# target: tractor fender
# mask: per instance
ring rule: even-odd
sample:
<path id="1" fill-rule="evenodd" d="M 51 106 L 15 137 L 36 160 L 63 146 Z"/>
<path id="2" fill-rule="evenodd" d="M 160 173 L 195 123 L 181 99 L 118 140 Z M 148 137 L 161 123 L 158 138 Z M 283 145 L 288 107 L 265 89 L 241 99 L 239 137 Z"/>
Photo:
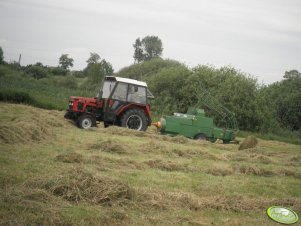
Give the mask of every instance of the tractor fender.
<path id="1" fill-rule="evenodd" d="M 117 111 L 116 116 L 120 118 L 125 112 L 131 109 L 133 109 L 137 108 L 143 110 L 144 113 L 147 118 L 148 122 L 148 126 L 152 125 L 151 124 L 151 114 L 150 110 L 149 105 L 142 105 L 133 103 L 129 103 L 131 104 L 128 104 L 122 107 Z"/>

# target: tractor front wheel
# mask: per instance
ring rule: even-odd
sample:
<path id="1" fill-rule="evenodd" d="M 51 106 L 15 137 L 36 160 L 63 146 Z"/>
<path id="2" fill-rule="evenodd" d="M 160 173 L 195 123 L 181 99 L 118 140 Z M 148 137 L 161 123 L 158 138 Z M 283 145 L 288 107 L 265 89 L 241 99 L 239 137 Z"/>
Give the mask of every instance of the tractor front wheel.
<path id="1" fill-rule="evenodd" d="M 77 121 L 77 124 L 79 128 L 86 129 L 93 127 L 97 126 L 96 125 L 96 122 L 94 118 L 91 115 L 85 114 L 81 116 L 80 116 Z"/>
<path id="2" fill-rule="evenodd" d="M 123 114 L 120 120 L 121 126 L 124 127 L 140 131 L 144 131 L 147 129 L 148 123 L 147 119 L 143 111 L 139 109 L 130 109 Z"/>

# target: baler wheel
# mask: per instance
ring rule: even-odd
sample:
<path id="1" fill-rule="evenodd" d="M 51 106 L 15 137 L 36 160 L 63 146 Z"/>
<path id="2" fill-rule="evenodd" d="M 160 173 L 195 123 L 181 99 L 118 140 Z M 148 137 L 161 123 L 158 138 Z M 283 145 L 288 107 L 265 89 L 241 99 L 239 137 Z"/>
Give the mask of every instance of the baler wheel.
<path id="1" fill-rule="evenodd" d="M 207 138 L 205 134 L 199 134 L 195 136 L 194 139 L 197 140 L 207 140 Z"/>

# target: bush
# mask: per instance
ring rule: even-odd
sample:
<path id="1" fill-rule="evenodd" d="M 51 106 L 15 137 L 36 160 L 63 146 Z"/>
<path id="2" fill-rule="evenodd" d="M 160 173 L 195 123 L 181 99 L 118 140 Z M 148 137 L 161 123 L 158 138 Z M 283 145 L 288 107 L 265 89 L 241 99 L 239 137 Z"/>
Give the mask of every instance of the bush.
<path id="1" fill-rule="evenodd" d="M 85 76 L 84 72 L 82 71 L 72 71 L 72 75 L 77 78 L 84 78 Z"/>
<path id="2" fill-rule="evenodd" d="M 182 64 L 176 61 L 172 60 L 164 60 L 160 58 L 154 58 L 154 59 L 140 63 L 131 65 L 127 67 L 122 68 L 117 74 L 117 76 L 124 77 L 141 80 L 144 77 L 148 77 L 154 75 L 164 68 L 172 68 L 177 67 L 182 65 Z"/>
<path id="3" fill-rule="evenodd" d="M 0 101 L 10 102 L 15 103 L 19 103 L 34 104 L 35 102 L 35 100 L 28 94 L 24 92 L 13 91 L 9 90 L 1 90 L 0 93 Z"/>
<path id="4" fill-rule="evenodd" d="M 48 76 L 46 69 L 40 66 L 32 65 L 34 66 L 29 66 L 25 71 L 33 77 L 37 79 L 39 79 L 44 78 Z"/>
<path id="5" fill-rule="evenodd" d="M 77 83 L 74 77 L 69 75 L 70 76 L 67 76 L 57 80 L 57 84 L 62 87 L 64 87 L 72 89 L 76 89 L 77 87 Z"/>
<path id="6" fill-rule="evenodd" d="M 54 67 L 50 68 L 50 73 L 52 73 L 54 75 L 58 75 L 65 76 L 68 72 L 68 70 L 66 69 L 64 69 L 60 67 Z"/>
<path id="7" fill-rule="evenodd" d="M 105 71 L 103 67 L 100 63 L 95 63 L 97 64 L 92 64 L 87 67 L 86 70 L 87 80 L 82 84 L 82 88 L 94 90 L 98 88 L 100 85 L 105 75 Z"/>

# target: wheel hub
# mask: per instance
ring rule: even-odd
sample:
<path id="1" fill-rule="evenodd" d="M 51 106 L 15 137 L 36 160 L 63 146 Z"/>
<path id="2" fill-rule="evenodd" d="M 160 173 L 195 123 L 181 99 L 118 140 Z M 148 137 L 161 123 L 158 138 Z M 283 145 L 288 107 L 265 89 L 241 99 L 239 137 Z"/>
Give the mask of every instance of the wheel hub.
<path id="1" fill-rule="evenodd" d="M 140 116 L 138 115 L 132 115 L 127 119 L 126 123 L 126 127 L 130 129 L 139 130 L 141 130 L 142 126 L 142 120 Z"/>
<path id="2" fill-rule="evenodd" d="M 89 119 L 87 118 L 83 120 L 82 123 L 82 127 L 85 129 L 90 128 L 92 125 L 92 121 Z"/>

